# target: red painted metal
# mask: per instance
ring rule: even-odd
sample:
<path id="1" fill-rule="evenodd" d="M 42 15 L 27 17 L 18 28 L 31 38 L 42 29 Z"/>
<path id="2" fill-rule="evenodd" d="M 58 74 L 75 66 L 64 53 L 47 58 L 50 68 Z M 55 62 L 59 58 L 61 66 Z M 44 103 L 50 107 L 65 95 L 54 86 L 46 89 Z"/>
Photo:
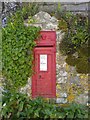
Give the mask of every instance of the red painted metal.
<path id="1" fill-rule="evenodd" d="M 37 46 L 48 46 L 46 47 L 50 46 L 55 47 L 56 45 L 56 32 L 54 31 L 41 31 L 40 34 L 40 38 L 37 40 L 36 41 Z"/>
<path id="2" fill-rule="evenodd" d="M 38 96 L 41 96 L 47 98 L 55 98 L 56 96 L 56 32 L 54 31 L 42 31 L 39 33 L 43 36 L 37 41 L 36 40 L 37 45 L 34 49 L 34 69 L 35 73 L 32 78 L 32 97 L 34 98 Z M 41 58 L 44 54 L 44 58 L 46 55 L 45 62 L 47 63 L 43 63 L 42 64 Z M 43 64 L 43 65 L 45 64 L 45 67 L 41 66 Z M 41 68 L 42 67 L 44 68 Z"/>

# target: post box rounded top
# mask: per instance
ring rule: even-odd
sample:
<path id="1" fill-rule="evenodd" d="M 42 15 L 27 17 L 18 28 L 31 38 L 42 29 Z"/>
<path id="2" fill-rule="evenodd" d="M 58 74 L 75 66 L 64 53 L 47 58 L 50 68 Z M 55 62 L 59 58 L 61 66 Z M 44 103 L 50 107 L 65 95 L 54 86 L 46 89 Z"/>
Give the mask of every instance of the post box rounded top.
<path id="1" fill-rule="evenodd" d="M 37 46 L 55 46 L 56 44 L 56 31 L 40 31 L 40 36 L 36 41 L 35 39 Z"/>

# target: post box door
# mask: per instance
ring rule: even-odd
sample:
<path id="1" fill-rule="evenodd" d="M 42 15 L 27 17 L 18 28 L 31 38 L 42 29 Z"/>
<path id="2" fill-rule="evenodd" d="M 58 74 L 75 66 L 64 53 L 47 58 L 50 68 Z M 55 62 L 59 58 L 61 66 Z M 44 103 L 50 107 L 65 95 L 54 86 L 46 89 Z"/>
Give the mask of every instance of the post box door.
<path id="1" fill-rule="evenodd" d="M 56 96 L 56 77 L 55 79 L 56 74 L 55 76 L 56 70 L 56 65 L 55 60 L 56 62 L 55 49 L 52 47 L 38 47 L 34 49 L 34 62 L 35 66 L 34 67 L 35 73 L 32 78 L 32 97 L 35 97 L 40 96 L 45 97 L 52 98 Z"/>

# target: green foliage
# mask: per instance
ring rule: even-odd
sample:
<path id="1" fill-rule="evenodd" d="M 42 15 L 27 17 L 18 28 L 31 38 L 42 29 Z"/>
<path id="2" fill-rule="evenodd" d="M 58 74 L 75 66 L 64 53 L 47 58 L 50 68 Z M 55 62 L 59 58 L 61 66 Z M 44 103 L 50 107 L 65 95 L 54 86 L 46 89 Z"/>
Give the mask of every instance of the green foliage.
<path id="1" fill-rule="evenodd" d="M 66 115 L 65 119 L 66 117 L 66 119 L 70 118 L 79 120 L 80 119 L 85 120 L 83 119 L 88 118 L 88 109 L 83 105 L 75 103 L 70 104 L 68 107 L 63 108 Z"/>
<path id="2" fill-rule="evenodd" d="M 83 45 L 82 47 L 77 50 L 77 52 L 78 56 L 77 57 L 73 55 L 75 54 L 73 54 L 67 56 L 66 61 L 68 64 L 68 65 L 75 66 L 78 73 L 82 73 L 86 74 L 90 72 L 89 58 L 88 56 L 90 56 L 90 53 L 88 53 L 89 51 L 88 52 L 89 48 L 88 45 L 86 48 L 86 45 Z M 83 68 L 82 66 L 83 64 Z"/>
<path id="3" fill-rule="evenodd" d="M 31 118 L 31 119 L 33 118 L 38 119 L 42 118 L 45 119 L 49 118 L 48 119 L 56 118 L 56 119 L 60 118 L 64 119 L 69 118 L 75 119 L 87 117 L 88 112 L 86 108 L 84 106 L 77 104 L 74 103 L 69 105 L 68 107 L 60 107 L 54 104 L 49 103 L 43 98 L 39 97 L 35 99 L 32 100 L 27 97 L 29 96 L 19 93 L 10 93 L 8 90 L 7 93 L 4 93 L 2 106 L 2 110 L 1 113 L 0 113 L 3 120 L 8 119 L 13 120 L 15 119 L 19 120 L 23 120 L 23 119 L 27 120 Z"/>
<path id="4" fill-rule="evenodd" d="M 67 12 L 60 9 L 58 9 L 56 13 L 58 17 L 59 21 L 58 25 L 59 29 L 61 29 L 64 33 L 65 31 L 65 33 L 64 37 L 59 46 L 60 48 L 60 52 L 61 50 L 62 54 L 67 55 L 66 61 L 69 65 L 74 66 L 75 66 L 78 73 L 82 73 L 86 74 L 90 72 L 89 61 L 90 61 L 89 58 L 90 60 L 89 48 L 88 43 L 90 35 L 89 36 L 88 29 L 88 17 L 80 14 L 77 14 L 75 15 L 70 12 Z M 77 59 L 75 56 L 73 56 L 74 53 L 78 53 Z"/>
<path id="5" fill-rule="evenodd" d="M 77 51 L 78 48 L 82 47 L 83 44 L 87 44 L 88 39 L 89 41 L 88 26 L 88 18 L 81 15 L 72 15 L 71 13 L 71 15 L 67 13 L 65 18 L 64 18 L 67 23 L 68 29 L 68 31 L 66 31 L 65 36 L 63 40 L 60 45 L 60 50 L 61 50 L 63 54 L 71 54 Z"/>
<path id="6" fill-rule="evenodd" d="M 67 30 L 65 31 L 64 29 L 65 34 L 64 38 L 61 43 L 60 46 L 60 50 L 61 50 L 63 54 L 68 55 L 66 54 L 71 54 L 75 52 L 76 52 L 79 47 L 82 47 L 83 44 L 87 44 L 88 40 L 89 40 L 88 27 L 88 17 L 80 14 L 76 14 L 76 15 L 70 12 L 66 12 L 66 11 L 60 8 L 60 9 L 57 10 L 55 14 L 58 19 L 59 19 L 59 24 L 58 22 L 59 29 L 63 30 L 64 27 Z M 62 25 L 63 24 L 65 25 Z"/>
<path id="7" fill-rule="evenodd" d="M 5 77 L 5 81 L 7 89 L 16 90 L 18 90 L 18 88 L 26 84 L 28 77 L 31 76 L 32 72 L 33 72 L 32 69 L 33 53 L 32 54 L 33 49 L 35 46 L 35 41 L 34 41 L 38 36 L 40 29 L 40 28 L 28 26 L 29 27 L 24 26 L 24 21 L 22 15 L 23 14 L 19 11 L 18 11 L 10 18 L 6 27 L 2 29 L 2 52 L 3 50 L 2 57 L 2 61 L 3 63 L 2 68 L 3 76 Z"/>
<path id="8" fill-rule="evenodd" d="M 38 11 L 38 4 L 36 3 L 37 4 L 33 3 L 23 3 L 22 9 L 21 12 L 22 10 L 22 15 L 25 20 L 26 18 L 27 20 L 28 16 L 32 16 L 36 14 Z"/>
<path id="9" fill-rule="evenodd" d="M 66 32 L 68 30 L 66 21 L 64 19 L 60 19 L 58 22 L 58 25 L 59 29 L 63 31 L 64 32 Z"/>
<path id="10" fill-rule="evenodd" d="M 35 19 L 34 20 L 32 16 L 29 16 L 28 19 L 28 24 L 31 24 L 36 22 Z"/>

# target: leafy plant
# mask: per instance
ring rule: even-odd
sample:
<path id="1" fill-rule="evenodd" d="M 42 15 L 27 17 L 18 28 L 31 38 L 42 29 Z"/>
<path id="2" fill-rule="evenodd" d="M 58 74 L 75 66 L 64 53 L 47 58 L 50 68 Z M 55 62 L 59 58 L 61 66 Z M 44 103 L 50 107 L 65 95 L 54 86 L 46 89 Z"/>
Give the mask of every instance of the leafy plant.
<path id="1" fill-rule="evenodd" d="M 68 55 L 66 59 L 66 62 L 69 64 L 67 65 L 76 66 L 76 69 L 78 73 L 82 73 L 86 74 L 90 72 L 90 68 L 89 65 L 90 67 L 89 63 L 89 59 L 90 53 L 88 53 L 89 47 L 87 46 L 86 48 L 86 45 L 83 45 L 82 47 L 77 50 L 77 54 L 79 55 L 75 56 L 73 55 L 75 54 Z M 82 66 L 83 64 L 83 68 Z"/>
<path id="2" fill-rule="evenodd" d="M 62 29 L 64 33 L 65 32 L 68 30 L 66 21 L 64 19 L 60 19 L 58 23 L 58 27 L 61 31 Z"/>
<path id="3" fill-rule="evenodd" d="M 2 104 L 2 109 L 1 113 L 2 119 L 11 119 L 12 120 L 21 118 L 20 119 L 23 117 L 23 118 L 26 117 L 27 114 L 25 113 L 27 108 L 27 105 L 29 105 L 30 101 L 31 100 L 26 97 L 28 96 L 20 93 L 15 92 L 11 93 L 12 92 L 8 91 L 7 92 L 2 95 L 4 95 L 2 99 L 3 103 Z"/>
<path id="4" fill-rule="evenodd" d="M 25 119 L 26 120 L 34 118 L 37 119 L 42 119 L 40 118 L 47 119 L 51 119 L 55 118 L 58 119 L 60 118 L 65 119 L 70 118 L 75 119 L 88 117 L 87 115 L 88 113 L 87 108 L 86 108 L 83 106 L 75 103 L 71 104 L 66 107 L 61 107 L 54 104 L 48 102 L 43 98 L 39 97 L 31 100 L 27 95 L 19 93 L 16 92 L 12 93 L 9 91 L 7 91 L 7 92 L 2 95 L 4 95 L 2 99 L 3 100 L 2 107 L 2 111 L 0 113 L 3 120 L 7 119 L 14 120 L 14 119 L 21 120 Z"/>
<path id="5" fill-rule="evenodd" d="M 28 16 L 32 16 L 36 14 L 39 10 L 38 9 L 38 4 L 36 3 L 37 4 L 33 3 L 23 3 L 23 5 L 21 9 L 22 11 L 22 15 L 25 20 L 26 18 L 27 20 Z"/>
<path id="6" fill-rule="evenodd" d="M 89 41 L 88 26 L 88 19 L 87 17 L 83 17 L 82 15 L 82 17 L 79 15 L 72 15 L 71 13 L 71 16 L 67 13 L 65 18 L 64 18 L 67 23 L 68 31 L 66 31 L 65 36 L 63 40 L 60 45 L 60 50 L 61 50 L 63 54 L 71 54 L 76 52 L 78 48 L 79 50 L 80 46 L 81 48 L 83 44 L 87 44 L 88 39 Z"/>
<path id="7" fill-rule="evenodd" d="M 2 71 L 4 78 L 5 76 L 5 81 L 7 89 L 11 89 L 11 91 L 14 90 L 18 90 L 19 88 L 20 87 L 26 84 L 28 77 L 32 75 L 33 71 L 32 69 L 33 53 L 33 49 L 35 46 L 36 45 L 34 40 L 38 37 L 40 29 L 40 28 L 35 27 L 31 26 L 26 27 L 24 24 L 24 19 L 23 19 L 21 11 L 18 11 L 10 18 L 6 27 L 2 29 L 2 52 L 3 50 L 2 56 L 2 60 L 3 64 L 2 65 Z"/>
<path id="8" fill-rule="evenodd" d="M 68 107 L 63 108 L 66 115 L 65 119 L 66 117 L 68 119 L 69 118 L 76 119 L 80 119 L 81 117 L 82 120 L 86 118 L 88 118 L 88 109 L 83 105 L 75 103 L 70 104 Z"/>
<path id="9" fill-rule="evenodd" d="M 59 8 L 58 6 L 56 13 L 55 11 L 55 15 L 59 20 L 59 24 L 58 22 L 59 29 L 64 30 L 65 34 L 64 38 L 61 43 L 60 46 L 60 50 L 61 50 L 63 54 L 67 55 L 68 54 L 72 54 L 76 52 L 79 47 L 82 47 L 83 44 L 87 44 L 88 40 L 89 40 L 88 27 L 88 17 L 84 15 L 80 14 L 73 14 L 72 12 L 68 12 L 64 9 L 62 9 L 60 4 L 58 4 Z"/>
<path id="10" fill-rule="evenodd" d="M 60 50 L 61 51 L 63 55 L 67 55 L 66 61 L 69 65 L 74 66 L 75 66 L 78 73 L 82 73 L 86 74 L 89 73 L 90 69 L 89 64 L 90 58 L 89 49 L 89 45 L 88 43 L 90 35 L 89 36 L 88 29 L 88 17 L 80 14 L 74 14 L 70 12 L 66 12 L 64 9 L 64 11 L 60 8 L 59 8 L 56 13 L 56 14 L 58 17 L 59 21 L 58 25 L 59 29 L 60 29 L 65 33 L 64 36 L 64 37 L 61 42 L 59 46 Z M 78 53 L 77 59 L 75 56 L 73 56 L 74 53 Z M 84 51 L 84 55 L 83 53 Z"/>
<path id="11" fill-rule="evenodd" d="M 35 23 L 35 21 L 32 16 L 29 16 L 28 19 L 28 24 Z"/>

